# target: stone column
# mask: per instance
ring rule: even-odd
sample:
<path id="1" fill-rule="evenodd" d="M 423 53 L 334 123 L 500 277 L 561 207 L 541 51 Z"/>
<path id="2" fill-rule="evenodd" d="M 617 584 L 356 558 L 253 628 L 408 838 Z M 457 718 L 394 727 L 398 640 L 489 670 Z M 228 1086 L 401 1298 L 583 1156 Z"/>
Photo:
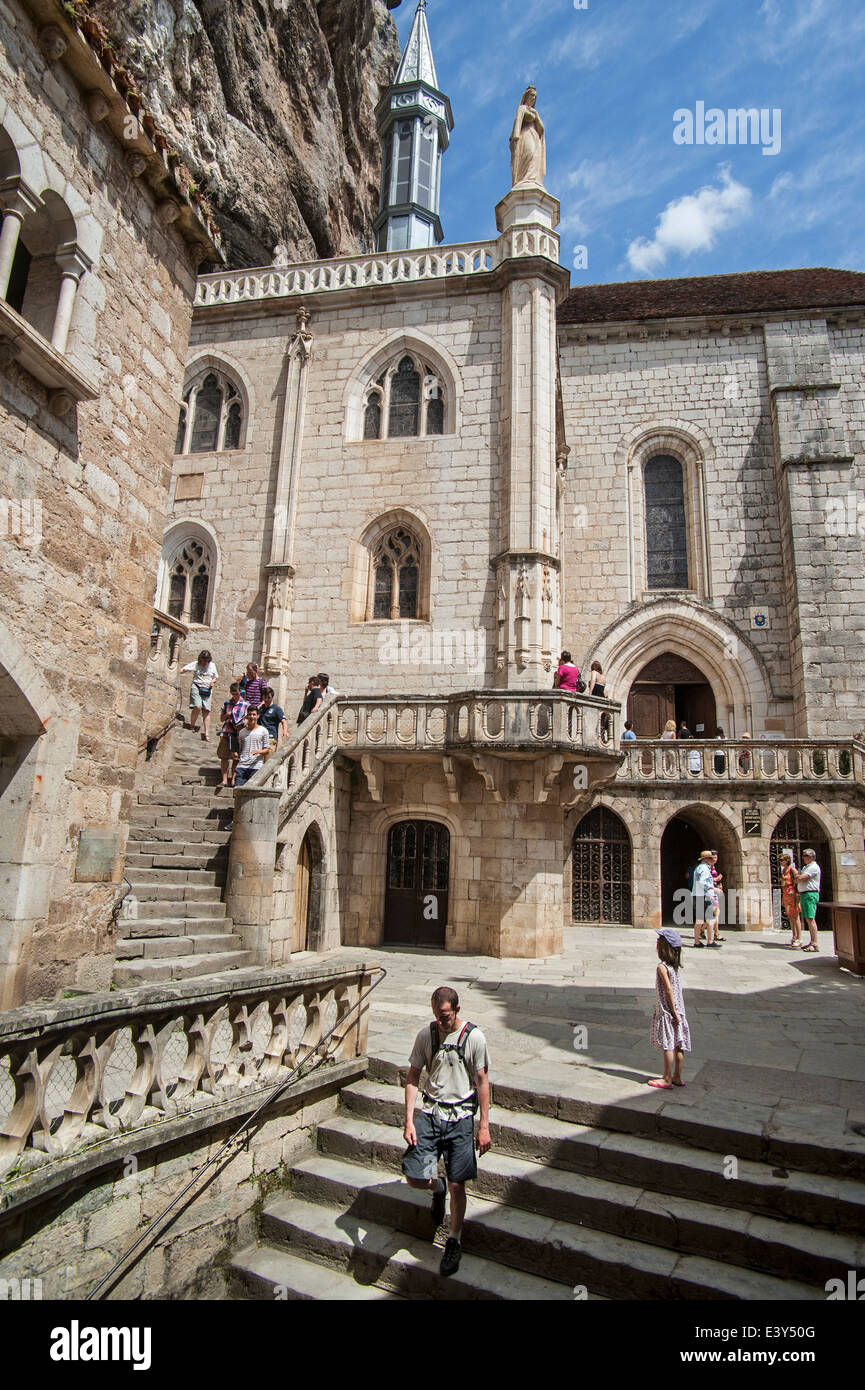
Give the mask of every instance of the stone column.
<path id="1" fill-rule="evenodd" d="M 829 327 L 823 319 L 801 319 L 764 324 L 780 517 L 797 736 L 846 736 L 862 728 L 861 693 L 865 686 L 865 653 L 862 643 L 851 639 L 865 609 L 865 564 L 853 465 L 854 448 L 848 436 L 837 376 L 832 366 Z"/>
<path id="2" fill-rule="evenodd" d="M 73 243 L 66 243 L 58 249 L 56 260 L 61 270 L 61 281 L 57 307 L 51 337 L 51 345 L 59 354 L 65 352 L 77 288 L 82 275 L 91 267 L 91 260 Z"/>
<path id="3" fill-rule="evenodd" d="M 281 791 L 275 787 L 252 790 L 240 788 L 235 791 L 234 818 L 225 899 L 227 912 L 243 942 L 243 947 L 253 952 L 253 965 L 267 967 L 270 963 L 269 938 L 273 904 L 275 861 Z"/>
<path id="4" fill-rule="evenodd" d="M 0 231 L 0 298 L 5 298 L 8 289 L 12 266 L 22 226 L 27 215 L 38 207 L 40 201 L 16 175 L 0 185 L 0 202 L 4 215 L 2 227 Z"/>
<path id="5" fill-rule="evenodd" d="M 263 644 L 261 664 L 276 687 L 277 702 L 283 704 L 285 700 L 294 589 L 293 549 L 299 488 L 309 369 L 313 353 L 313 338 L 308 330 L 309 314 L 302 305 L 297 314 L 296 329 L 288 348 L 286 378 L 270 558 L 268 569 L 267 617 Z"/>
<path id="6" fill-rule="evenodd" d="M 556 497 L 556 304 L 567 288 L 568 274 L 558 266 L 558 201 L 539 187 L 523 187 L 511 190 L 496 208 L 499 237 L 499 258 L 507 277 L 502 297 L 502 515 L 501 548 L 495 560 L 498 601 L 496 682 L 500 687 L 549 687 L 560 637 L 558 530 Z"/>

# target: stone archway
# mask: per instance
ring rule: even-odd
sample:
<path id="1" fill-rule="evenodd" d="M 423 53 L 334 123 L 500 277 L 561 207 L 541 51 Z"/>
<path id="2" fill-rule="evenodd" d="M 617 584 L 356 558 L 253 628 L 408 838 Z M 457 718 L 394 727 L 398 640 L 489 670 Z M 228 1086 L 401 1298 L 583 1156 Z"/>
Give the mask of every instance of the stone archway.
<path id="1" fill-rule="evenodd" d="M 604 805 L 593 807 L 576 825 L 572 839 L 572 921 L 582 923 L 631 924 L 633 920 L 632 903 L 632 852 L 631 839 L 625 824 L 616 813 Z"/>
<path id="2" fill-rule="evenodd" d="M 716 701 L 716 718 L 729 738 L 763 730 L 774 699 L 763 662 L 751 641 L 717 614 L 690 600 L 665 598 L 641 605 L 606 629 L 584 662 L 598 658 L 607 677 L 607 689 L 613 698 L 624 703 L 640 673 L 656 658 L 672 654 L 694 665 L 711 687 Z"/>
<path id="3" fill-rule="evenodd" d="M 323 933 L 323 919 L 324 856 L 322 841 L 317 825 L 313 823 L 307 828 L 298 855 L 295 878 L 294 911 L 294 922 L 291 944 L 291 953 L 320 950 Z"/>
<path id="4" fill-rule="evenodd" d="M 724 894 L 740 889 L 742 882 L 742 863 L 741 848 L 736 833 L 724 818 L 710 806 L 694 804 L 677 811 L 664 826 L 659 845 L 661 919 L 663 924 L 674 925 L 675 903 L 685 901 L 675 895 L 687 889 L 687 872 L 702 849 L 714 849 L 719 853 L 718 867 L 723 876 Z M 722 923 L 728 914 L 722 911 Z"/>

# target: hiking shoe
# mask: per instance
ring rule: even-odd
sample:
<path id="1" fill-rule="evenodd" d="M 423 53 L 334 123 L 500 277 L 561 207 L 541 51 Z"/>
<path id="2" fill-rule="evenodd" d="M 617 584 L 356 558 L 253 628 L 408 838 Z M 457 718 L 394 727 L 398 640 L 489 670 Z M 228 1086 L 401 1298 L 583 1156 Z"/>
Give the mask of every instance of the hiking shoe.
<path id="1" fill-rule="evenodd" d="M 461 1242 L 455 1237 L 451 1236 L 447 1239 L 440 1267 L 441 1276 L 450 1276 L 457 1272 L 461 1258 Z"/>
<path id="2" fill-rule="evenodd" d="M 436 1232 L 444 1220 L 445 1215 L 447 1191 L 446 1186 L 441 1189 L 434 1189 L 432 1195 L 432 1202 L 431 1209 L 434 1229 Z"/>

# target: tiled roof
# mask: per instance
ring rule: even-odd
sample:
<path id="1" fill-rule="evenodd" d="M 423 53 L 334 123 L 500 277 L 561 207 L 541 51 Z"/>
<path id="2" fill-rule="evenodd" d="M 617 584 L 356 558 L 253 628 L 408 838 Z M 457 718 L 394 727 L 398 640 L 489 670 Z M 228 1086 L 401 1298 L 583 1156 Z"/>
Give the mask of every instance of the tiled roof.
<path id="1" fill-rule="evenodd" d="M 644 320 L 680 317 L 734 315 L 865 304 L 865 273 L 819 267 L 802 269 L 748 272 L 736 274 L 590 285 L 572 289 L 558 309 L 558 322 L 565 324 Z"/>

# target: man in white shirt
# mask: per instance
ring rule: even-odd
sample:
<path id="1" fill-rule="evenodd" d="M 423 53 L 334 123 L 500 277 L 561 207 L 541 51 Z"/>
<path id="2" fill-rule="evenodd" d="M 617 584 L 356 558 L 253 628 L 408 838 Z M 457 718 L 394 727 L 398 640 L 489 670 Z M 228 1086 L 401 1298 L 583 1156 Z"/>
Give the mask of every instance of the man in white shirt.
<path id="1" fill-rule="evenodd" d="M 805 849 L 802 856 L 802 871 L 797 875 L 800 910 L 802 918 L 808 928 L 810 936 L 810 944 L 802 951 L 814 953 L 819 950 L 816 920 L 816 912 L 819 900 L 821 884 L 821 870 L 816 861 L 816 852 L 812 849 Z"/>
<path id="2" fill-rule="evenodd" d="M 408 1146 L 401 1167 L 410 1187 L 432 1191 L 432 1214 L 435 1231 L 444 1219 L 448 1188 L 451 1200 L 450 1229 L 440 1267 L 441 1275 L 450 1276 L 458 1270 L 461 1256 L 461 1232 L 466 1206 L 465 1182 L 478 1175 L 474 1149 L 473 1114 L 480 1109 L 477 1150 L 481 1156 L 490 1149 L 489 1114 L 489 1060 L 485 1037 L 478 1027 L 459 1018 L 459 997 L 453 989 L 443 985 L 434 992 L 431 1002 L 436 1022 L 424 1026 L 418 1033 L 411 1052 L 405 1090 L 404 1140 Z M 421 1074 L 428 1073 L 421 1111 L 414 1113 Z M 444 1157 L 448 1186 L 437 1176 L 439 1158 Z"/>
<path id="3" fill-rule="evenodd" d="M 250 709 L 246 716 L 246 728 L 241 730 L 238 735 L 240 750 L 235 776 L 235 787 L 242 787 L 262 767 L 265 759 L 270 754 L 270 740 L 268 731 L 258 723 L 258 709 Z"/>

